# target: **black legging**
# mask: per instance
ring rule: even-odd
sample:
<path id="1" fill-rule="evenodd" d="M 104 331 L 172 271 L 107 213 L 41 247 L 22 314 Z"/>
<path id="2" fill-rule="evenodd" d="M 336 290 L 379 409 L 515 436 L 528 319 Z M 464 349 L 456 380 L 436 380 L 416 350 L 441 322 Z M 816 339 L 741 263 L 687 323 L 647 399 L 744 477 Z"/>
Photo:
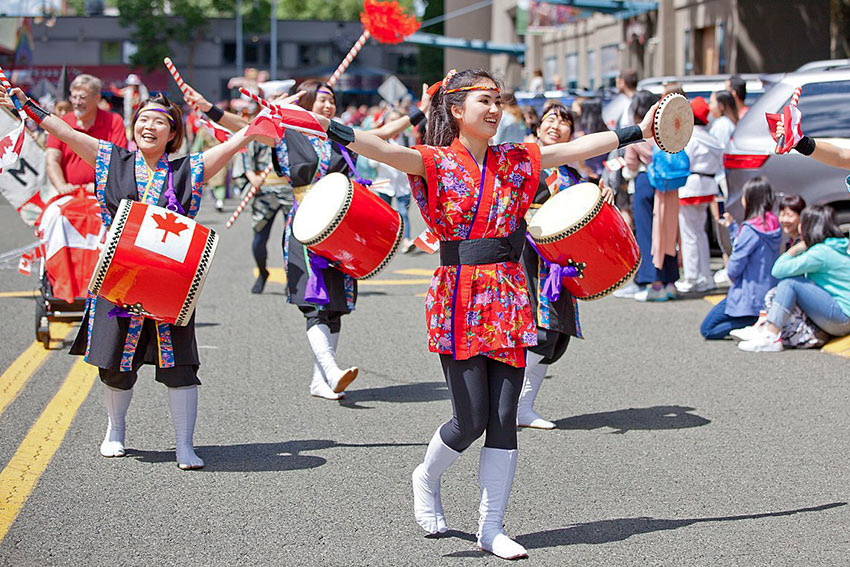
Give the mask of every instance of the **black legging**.
<path id="1" fill-rule="evenodd" d="M 456 361 L 449 355 L 440 354 L 440 358 L 452 402 L 453 417 L 440 428 L 440 435 L 444 443 L 455 451 L 462 452 L 486 431 L 485 447 L 512 450 L 517 448 L 516 420 L 517 404 L 524 378 L 524 370 L 479 355 L 466 360 Z"/>
<path id="2" fill-rule="evenodd" d="M 268 255 L 267 248 L 267 243 L 273 226 L 273 222 L 267 222 L 262 229 L 254 233 L 252 245 L 252 250 L 255 262 L 262 275 L 267 272 L 267 259 Z"/>

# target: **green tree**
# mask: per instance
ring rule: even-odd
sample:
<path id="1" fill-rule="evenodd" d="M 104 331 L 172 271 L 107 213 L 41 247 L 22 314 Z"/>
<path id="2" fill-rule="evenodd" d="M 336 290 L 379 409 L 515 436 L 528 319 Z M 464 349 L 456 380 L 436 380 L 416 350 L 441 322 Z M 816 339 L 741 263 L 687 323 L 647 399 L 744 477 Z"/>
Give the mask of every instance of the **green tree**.
<path id="1" fill-rule="evenodd" d="M 420 80 L 429 84 L 442 80 L 444 75 L 444 49 L 439 47 L 419 45 L 418 68 Z M 424 13 L 423 20 L 427 20 L 444 14 L 444 0 L 428 0 L 427 6 Z M 441 22 L 422 30 L 423 32 L 443 35 L 445 25 Z"/>

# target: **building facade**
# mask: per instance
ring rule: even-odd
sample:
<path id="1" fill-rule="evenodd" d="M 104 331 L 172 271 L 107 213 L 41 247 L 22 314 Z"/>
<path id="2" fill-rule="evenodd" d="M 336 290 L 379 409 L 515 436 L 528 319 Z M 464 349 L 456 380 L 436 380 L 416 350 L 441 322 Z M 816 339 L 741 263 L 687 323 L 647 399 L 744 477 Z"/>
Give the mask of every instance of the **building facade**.
<path id="1" fill-rule="evenodd" d="M 129 41 L 129 30 L 120 26 L 116 17 L 59 17 L 50 29 L 43 24 L 33 24 L 33 79 L 49 78 L 55 80 L 65 65 L 70 78 L 82 71 L 100 76 L 106 83 L 123 81 L 131 70 L 128 65 L 130 55 L 140 48 Z M 357 22 L 295 21 L 279 20 L 278 24 L 277 61 L 276 79 L 328 77 L 362 33 L 362 25 Z M 233 19 L 211 19 L 203 37 L 194 50 L 194 60 L 190 61 L 190 47 L 173 42 L 171 58 L 186 80 L 211 100 L 220 100 L 230 97 L 226 86 L 229 79 L 240 74 L 236 64 L 236 31 Z M 417 88 L 416 63 L 417 47 L 412 45 L 380 45 L 369 41 L 348 71 L 338 82 L 339 90 L 354 93 L 373 93 L 389 74 L 395 74 L 412 89 Z M 244 42 L 244 66 L 269 70 L 272 48 L 268 34 L 253 36 L 245 35 Z M 179 93 L 164 66 L 151 72 L 135 70 L 151 90 L 167 90 L 176 97 Z"/>

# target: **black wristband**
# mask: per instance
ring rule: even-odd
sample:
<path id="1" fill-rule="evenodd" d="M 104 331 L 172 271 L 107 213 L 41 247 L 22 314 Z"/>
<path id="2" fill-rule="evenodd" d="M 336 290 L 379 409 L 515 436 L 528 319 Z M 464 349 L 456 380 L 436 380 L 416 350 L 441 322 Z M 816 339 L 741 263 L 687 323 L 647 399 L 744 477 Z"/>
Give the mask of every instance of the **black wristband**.
<path id="1" fill-rule="evenodd" d="M 808 136 L 803 136 L 794 148 L 800 153 L 807 156 L 811 155 L 814 152 L 816 144 L 814 139 Z"/>
<path id="2" fill-rule="evenodd" d="M 355 137 L 354 132 L 352 128 L 334 120 L 331 120 L 327 132 L 330 139 L 344 146 L 346 146 L 354 141 Z"/>
<path id="3" fill-rule="evenodd" d="M 50 113 L 28 98 L 26 103 L 24 104 L 23 108 L 27 115 L 37 124 L 41 124 L 42 122 Z"/>
<path id="4" fill-rule="evenodd" d="M 210 109 L 204 113 L 212 120 L 217 123 L 221 120 L 224 115 L 224 111 L 216 106 L 217 105 L 212 105 Z"/>
<path id="5" fill-rule="evenodd" d="M 638 142 L 643 140 L 643 133 L 639 125 L 630 126 L 616 129 L 615 132 L 618 138 L 619 142 L 618 148 L 621 148 L 627 145 Z"/>
<path id="6" fill-rule="evenodd" d="M 425 119 L 425 115 L 419 108 L 414 106 L 408 114 L 408 118 L 410 119 L 411 125 L 415 127 Z"/>

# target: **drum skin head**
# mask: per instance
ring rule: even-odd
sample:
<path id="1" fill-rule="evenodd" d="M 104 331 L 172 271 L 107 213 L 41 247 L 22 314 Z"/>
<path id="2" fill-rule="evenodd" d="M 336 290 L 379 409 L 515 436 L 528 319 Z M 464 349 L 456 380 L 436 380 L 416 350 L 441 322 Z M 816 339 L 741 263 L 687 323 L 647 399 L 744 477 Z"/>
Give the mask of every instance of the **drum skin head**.
<path id="1" fill-rule="evenodd" d="M 690 140 L 694 125 L 693 111 L 686 97 L 677 93 L 671 93 L 662 99 L 655 113 L 653 123 L 653 136 L 659 148 L 668 153 L 677 153 L 683 150 Z"/>
<path id="2" fill-rule="evenodd" d="M 346 205 L 350 181 L 346 176 L 339 172 L 335 172 L 326 175 L 312 186 L 305 195 L 295 214 L 292 225 L 293 235 L 299 242 L 311 242 L 316 239 L 337 220 L 339 214 Z"/>
<path id="3" fill-rule="evenodd" d="M 597 204 L 601 196 L 601 192 L 595 184 L 589 183 L 580 183 L 558 193 L 547 200 L 537 211 L 533 216 L 528 226 L 528 231 L 535 240 L 539 241 L 559 234 L 568 230 L 576 224 L 584 220 Z"/>

